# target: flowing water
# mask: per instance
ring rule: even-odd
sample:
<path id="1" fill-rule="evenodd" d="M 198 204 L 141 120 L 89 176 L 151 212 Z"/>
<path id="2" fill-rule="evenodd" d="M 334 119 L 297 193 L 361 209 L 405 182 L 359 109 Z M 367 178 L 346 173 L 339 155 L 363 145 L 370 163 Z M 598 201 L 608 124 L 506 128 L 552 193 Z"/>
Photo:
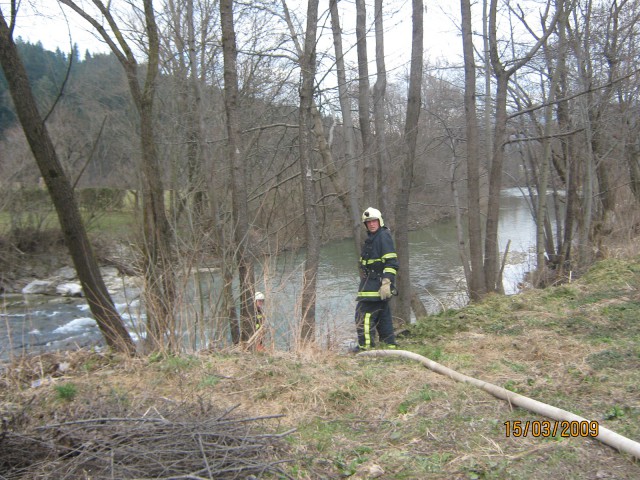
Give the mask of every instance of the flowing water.
<path id="1" fill-rule="evenodd" d="M 101 343 L 101 336 L 86 304 L 80 299 L 58 298 L 35 295 L 8 295 L 3 297 L 0 309 L 0 361 L 25 350 L 31 353 L 52 350 L 58 350 Z M 411 262 L 409 266 L 412 280 L 421 299 L 430 313 L 435 313 L 445 307 L 460 307 L 466 303 L 464 276 L 457 249 L 456 230 L 454 221 L 444 221 L 411 233 L 409 237 Z M 355 248 L 351 240 L 334 241 L 322 248 L 318 280 L 316 319 L 319 333 L 323 341 L 344 343 L 345 339 L 355 337 L 353 317 L 358 280 Z M 258 289 L 267 293 L 266 314 L 279 347 L 286 348 L 295 336 L 295 319 L 300 318 L 298 300 L 301 288 L 301 255 L 284 255 L 258 268 Z M 534 264 L 535 229 L 527 202 L 516 188 L 503 191 L 499 230 L 500 250 L 504 250 L 510 240 L 508 261 L 504 273 L 504 287 L 507 294 L 516 293 L 526 271 L 531 270 Z M 219 302 L 217 294 L 221 281 L 215 271 L 198 275 L 200 282 L 193 282 L 182 316 L 202 319 L 210 318 Z M 141 334 L 144 315 L 135 296 L 118 295 L 114 301 L 135 341 Z M 215 342 L 206 330 L 216 330 L 209 319 L 208 328 L 191 323 L 185 334 L 185 342 L 195 348 Z"/>

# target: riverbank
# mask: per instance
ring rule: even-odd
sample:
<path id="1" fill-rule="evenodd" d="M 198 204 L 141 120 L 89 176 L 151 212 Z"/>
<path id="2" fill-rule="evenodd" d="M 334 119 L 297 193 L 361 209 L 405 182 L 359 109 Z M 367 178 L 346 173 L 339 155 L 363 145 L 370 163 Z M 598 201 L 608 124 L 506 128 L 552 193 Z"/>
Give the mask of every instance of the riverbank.
<path id="1" fill-rule="evenodd" d="M 25 230 L 16 235 L 20 238 L 5 238 L 0 234 L 0 293 L 22 293 L 23 288 L 33 282 L 58 276 L 58 272 L 64 269 L 73 269 L 72 261 L 59 228 L 54 228 Z M 140 264 L 137 254 L 140 249 L 133 247 L 135 243 L 131 237 L 136 229 L 121 220 L 121 215 L 111 214 L 118 218 L 117 229 L 111 221 L 105 220 L 96 224 L 90 234 L 92 246 L 99 265 L 104 268 L 116 268 L 123 277 L 136 275 L 134 266 Z M 450 207 L 431 208 L 418 219 L 413 219 L 408 226 L 412 232 L 451 218 Z M 325 226 L 322 232 L 321 244 L 325 245 L 337 241 L 351 238 L 351 231 L 345 219 L 334 219 L 333 224 Z M 288 240 L 286 248 L 279 244 L 277 253 L 280 254 L 303 248 L 303 238 L 295 237 Z M 258 255 L 269 255 L 274 253 L 272 244 Z M 218 265 L 220 260 L 212 257 L 207 260 L 208 265 Z M 199 253 L 202 258 L 207 258 L 208 250 Z"/>
<path id="2" fill-rule="evenodd" d="M 588 437 L 544 433 L 530 429 L 526 436 L 517 435 L 513 425 L 534 425 L 546 419 L 509 405 L 472 386 L 458 383 L 405 359 L 374 359 L 314 349 L 294 353 L 270 352 L 255 354 L 232 349 L 191 356 L 126 359 L 85 351 L 18 359 L 0 377 L 0 415 L 5 419 L 0 441 L 0 474 L 13 479 L 34 477 L 23 470 L 22 476 L 7 463 L 16 451 L 34 451 L 29 463 L 22 455 L 22 468 L 33 467 L 41 478 L 57 478 L 74 468 L 85 468 L 80 478 L 108 478 L 99 472 L 101 455 L 90 454 L 109 446 L 112 453 L 137 444 L 135 422 L 165 422 L 166 429 L 187 416 L 201 423 L 216 418 L 244 419 L 273 442 L 265 448 L 261 465 L 277 465 L 281 472 L 262 475 L 257 478 L 319 479 L 324 478 L 450 479 L 557 478 L 638 479 L 640 467 L 632 458 Z M 640 441 L 640 274 L 640 258 L 627 259 L 607 259 L 595 265 L 577 281 L 544 290 L 530 290 L 508 297 L 492 296 L 483 302 L 432 316 L 410 328 L 400 346 L 462 373 L 572 412 L 634 440 Z M 122 418 L 118 430 L 105 437 L 105 428 Z M 204 465 L 199 478 L 233 478 L 208 473 Z M 34 449 L 29 439 L 50 445 L 52 449 Z M 132 462 L 137 458 L 130 447 L 126 457 L 114 459 Z M 64 452 L 75 452 L 63 461 Z"/>

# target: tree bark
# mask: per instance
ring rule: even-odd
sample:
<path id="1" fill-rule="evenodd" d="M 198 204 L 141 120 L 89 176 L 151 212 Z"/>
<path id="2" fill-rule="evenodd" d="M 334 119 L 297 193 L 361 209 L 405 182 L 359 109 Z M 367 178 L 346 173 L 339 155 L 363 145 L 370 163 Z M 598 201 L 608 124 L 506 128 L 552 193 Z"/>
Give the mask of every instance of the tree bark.
<path id="1" fill-rule="evenodd" d="M 135 346 L 125 327 L 123 322 L 115 307 L 102 278 L 77 205 L 71 184 L 60 163 L 48 131 L 38 110 L 29 82 L 27 74 L 12 37 L 14 23 L 12 19 L 10 28 L 0 10 L 0 63 L 4 72 L 19 120 L 55 207 L 66 243 L 90 309 L 107 344 L 112 350 L 130 355 L 135 354 Z"/>
<path id="2" fill-rule="evenodd" d="M 195 29 L 195 22 L 193 0 L 187 0 L 187 41 L 190 89 L 193 96 L 192 109 L 188 112 L 191 139 L 188 149 L 188 193 L 193 207 L 192 211 L 195 218 L 193 223 L 199 227 L 202 223 L 205 211 L 205 196 L 206 188 L 202 173 L 202 165 L 204 156 L 206 127 L 204 119 L 202 95 L 202 89 L 198 66 Z"/>
<path id="3" fill-rule="evenodd" d="M 575 207 L 578 203 L 578 194 L 576 160 L 574 158 L 573 135 L 562 140 L 561 148 L 562 168 L 555 167 L 559 177 L 564 181 L 566 193 L 566 204 L 563 215 L 563 236 L 558 238 L 558 257 L 557 261 L 560 276 L 565 272 L 565 265 L 570 265 L 575 221 Z M 563 100 L 568 89 L 567 58 L 567 37 L 566 32 L 569 18 L 565 17 L 559 28 L 559 42 L 562 46 L 557 64 L 559 70 L 558 81 L 558 91 L 557 96 L 560 100 L 557 106 L 557 113 L 558 129 L 565 132 L 572 131 L 572 124 L 568 100 Z M 555 166 L 560 162 L 554 162 Z"/>
<path id="4" fill-rule="evenodd" d="M 637 119 L 634 117 L 628 116 L 625 124 L 627 135 L 627 141 L 625 144 L 625 148 L 624 153 L 629 173 L 630 181 L 630 187 L 635 199 L 636 203 L 640 205 L 640 145 L 637 139 Z"/>

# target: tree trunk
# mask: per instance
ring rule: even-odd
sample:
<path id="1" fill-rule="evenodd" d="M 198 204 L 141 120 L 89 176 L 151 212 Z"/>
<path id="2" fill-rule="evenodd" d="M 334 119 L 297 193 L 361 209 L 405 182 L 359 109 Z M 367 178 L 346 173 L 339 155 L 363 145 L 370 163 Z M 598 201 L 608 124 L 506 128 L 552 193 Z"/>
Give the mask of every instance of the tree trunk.
<path id="1" fill-rule="evenodd" d="M 489 194 L 487 208 L 484 259 L 484 273 L 487 292 L 499 292 L 501 288 L 498 277 L 499 252 L 498 237 L 498 230 L 502 174 L 502 167 L 504 159 L 504 145 L 506 132 L 507 110 L 507 91 L 509 78 L 504 71 L 500 72 L 493 68 L 496 73 L 496 101 L 495 124 L 492 158 L 489 177 Z"/>
<path id="2" fill-rule="evenodd" d="M 626 121 L 627 139 L 624 152 L 630 178 L 630 187 L 635 199 L 636 203 L 640 204 L 640 145 L 638 141 L 637 132 L 636 119 L 629 116 Z"/>
<path id="3" fill-rule="evenodd" d="M 307 8 L 307 21 L 303 54 L 300 61 L 301 69 L 300 106 L 299 133 L 300 137 L 299 148 L 304 213 L 305 217 L 306 250 L 305 263 L 303 269 L 303 283 L 302 287 L 300 341 L 303 346 L 315 340 L 315 324 L 316 290 L 320 251 L 320 241 L 317 229 L 317 218 L 313 171 L 313 158 L 310 153 L 311 149 L 310 134 L 309 130 L 312 124 L 313 92 L 316 68 L 316 43 L 318 8 L 318 0 L 309 0 Z"/>
<path id="4" fill-rule="evenodd" d="M 234 232 L 237 247 L 236 256 L 239 277 L 241 301 L 241 317 L 240 322 L 241 340 L 246 342 L 253 334 L 255 329 L 253 296 L 255 277 L 250 245 L 246 171 L 241 152 L 240 131 L 240 126 L 237 102 L 238 92 L 237 63 L 237 52 L 233 13 L 233 0 L 220 0 L 220 13 L 222 29 L 222 42 L 224 61 L 224 75 L 225 85 L 224 92 L 228 139 L 227 152 L 232 173 L 232 204 Z"/>
<path id="5" fill-rule="evenodd" d="M 464 271 L 467 284 L 471 286 L 472 280 L 472 274 L 464 234 L 462 212 L 457 184 L 458 180 L 458 176 L 457 172 L 460 165 L 457 152 L 457 139 L 450 137 L 450 146 L 452 153 L 451 157 L 450 176 L 450 187 L 452 195 L 454 207 L 456 227 L 456 236 L 458 244 L 458 251 Z M 467 289 L 471 299 L 471 288 Z"/>
<path id="6" fill-rule="evenodd" d="M 4 15 L 0 10 L 0 63 L 4 72 L 19 120 L 55 207 L 64 237 L 90 309 L 107 344 L 112 350 L 130 355 L 135 354 L 135 346 L 125 327 L 123 322 L 114 305 L 102 278 L 77 205 L 70 182 L 61 165 L 45 124 L 37 108 L 25 69 L 23 65 L 12 37 L 12 32 L 5 20 Z"/>
<path id="7" fill-rule="evenodd" d="M 424 319 L 428 317 L 428 313 L 417 292 L 412 288 L 410 303 L 411 303 L 411 307 L 414 313 L 417 320 Z"/>
<path id="8" fill-rule="evenodd" d="M 485 92 L 483 117 L 485 146 L 484 145 L 485 158 L 492 154 L 493 150 L 493 144 L 492 127 L 493 123 L 492 112 L 493 101 L 492 90 L 492 83 L 491 79 L 492 75 L 490 51 L 489 32 L 489 0 L 483 0 L 483 12 L 482 16 L 483 28 L 483 45 L 484 57 L 483 61 L 484 67 L 484 86 Z M 472 37 L 468 40 L 472 49 L 470 53 L 470 59 L 473 59 L 473 31 L 470 29 L 469 34 Z M 469 5 L 468 13 L 469 17 L 468 22 L 471 21 L 471 10 Z M 469 23 L 468 28 L 471 29 L 471 24 Z M 475 72 L 475 64 L 474 67 L 474 74 Z"/>
<path id="9" fill-rule="evenodd" d="M 323 119 L 314 100 L 312 100 L 310 119 L 313 125 L 312 130 L 323 163 L 321 168 L 326 171 L 326 175 L 331 182 L 343 207 L 353 221 L 352 228 L 356 242 L 355 247 L 357 254 L 359 250 L 359 240 L 361 233 L 361 229 L 356 229 L 359 224 L 359 207 L 357 201 L 357 195 L 359 191 L 357 179 L 357 164 L 350 160 L 355 157 L 355 145 L 353 127 L 350 110 L 344 117 L 345 137 L 346 142 L 352 141 L 351 145 L 347 147 L 347 167 L 348 171 L 346 183 L 340 176 L 333 158 L 330 146 L 325 137 Z M 282 0 L 285 19 L 298 55 L 298 62 L 301 64 L 304 53 L 299 41 L 285 0 Z M 337 63 L 342 62 L 344 75 L 344 61 L 341 53 L 337 56 Z M 334 9 L 337 16 L 337 5 L 329 6 Z M 339 51 L 342 52 L 340 39 L 338 43 Z M 340 38 L 339 23 L 338 24 L 338 38 Z M 346 89 L 346 82 L 340 88 Z M 347 123 L 352 128 L 346 128 Z M 336 40 L 334 35 L 334 48 Z M 353 178 L 354 182 L 349 181 Z"/>
<path id="10" fill-rule="evenodd" d="M 376 158 L 377 162 L 376 175 L 377 190 L 376 195 L 378 207 L 382 212 L 388 212 L 387 217 L 391 212 L 391 203 L 388 198 L 389 192 L 389 184 L 390 172 L 386 142 L 385 119 L 385 104 L 387 80 L 384 53 L 384 36 L 382 0 L 375 0 L 375 32 L 376 80 L 373 90 L 373 105 L 376 147 Z M 391 223 L 395 223 L 393 218 L 387 218 Z"/>
<path id="11" fill-rule="evenodd" d="M 574 157 L 573 135 L 563 139 L 561 143 L 563 163 L 561 168 L 556 168 L 559 177 L 564 179 L 564 184 L 566 192 L 566 205 L 562 217 L 558 216 L 556 221 L 560 222 L 559 218 L 563 218 L 563 237 L 558 239 L 558 258 L 559 276 L 564 273 L 565 265 L 568 265 L 571 259 L 571 250 L 575 227 L 575 207 L 578 202 L 578 194 L 576 164 Z M 567 48 L 566 30 L 567 26 L 567 17 L 565 16 L 562 23 L 559 27 L 559 42 L 561 46 L 557 64 L 559 70 L 558 81 L 558 91 L 557 96 L 560 100 L 557 106 L 557 118 L 559 131 L 564 132 L 572 131 L 572 124 L 568 101 L 562 100 L 566 95 L 568 88 L 568 78 L 566 66 Z"/>
<path id="12" fill-rule="evenodd" d="M 370 87 L 368 67 L 367 40 L 366 9 L 365 0 L 356 0 L 356 27 L 358 70 L 359 79 L 358 84 L 358 103 L 359 123 L 361 134 L 362 145 L 363 181 L 363 200 L 365 204 L 364 208 L 373 207 L 378 208 L 376 196 L 376 192 L 375 181 L 376 177 L 374 172 L 371 151 L 372 143 L 372 139 L 370 119 Z"/>
<path id="13" fill-rule="evenodd" d="M 348 93 L 346 77 L 339 15 L 337 6 L 338 0 L 330 0 L 331 23 L 333 35 L 334 48 L 336 59 L 336 73 L 338 81 L 338 92 L 342 117 L 342 128 L 345 141 L 345 157 L 347 184 L 351 186 L 349 193 L 349 211 L 356 258 L 358 257 L 363 239 L 363 229 L 360 217 L 361 208 L 359 202 L 360 192 L 358 174 L 356 146 L 353 121 L 351 111 L 351 105 Z"/>
<path id="14" fill-rule="evenodd" d="M 558 77 L 560 72 L 558 63 L 554 67 L 552 58 L 548 55 L 547 58 L 547 68 L 551 77 L 549 89 L 549 94 L 546 100 L 547 104 L 544 109 L 544 118 L 542 148 L 542 162 L 540 169 L 537 185 L 537 203 L 535 219 L 536 231 L 536 275 L 539 280 L 544 280 L 547 276 L 547 264 L 545 256 L 547 252 L 547 243 L 548 235 L 545 227 L 549 219 L 547 207 L 547 193 L 551 161 L 553 153 L 551 142 L 554 104 L 556 100 Z M 549 259 L 556 257 L 549 252 Z"/>
<path id="15" fill-rule="evenodd" d="M 421 109 L 421 93 L 423 62 L 423 0 L 413 0 L 412 9 L 412 39 L 411 60 L 407 109 L 404 133 L 405 146 L 400 189 L 396 206 L 396 232 L 395 239 L 400 269 L 397 279 L 399 295 L 397 305 L 397 316 L 401 322 L 410 323 L 411 308 L 410 304 L 412 291 L 409 265 L 410 261 L 408 236 L 409 226 L 408 222 L 410 193 L 412 184 L 416 150 L 419 118 Z"/>
<path id="16" fill-rule="evenodd" d="M 482 230 L 480 200 L 479 140 L 478 135 L 476 98 L 476 73 L 473 44 L 473 32 L 471 22 L 471 11 L 470 0 L 461 0 L 461 12 L 465 82 L 464 99 L 467 153 L 467 186 L 469 254 L 471 261 L 470 267 L 464 269 L 469 273 L 466 278 L 470 300 L 478 300 L 486 294 L 486 288 L 483 267 L 482 240 Z M 489 109 L 489 104 L 485 101 L 485 109 Z M 467 252 L 462 252 L 465 257 Z M 460 248 L 464 248 L 461 244 Z"/>
<path id="17" fill-rule="evenodd" d="M 154 135 L 154 103 L 159 60 L 159 42 L 152 1 L 144 0 L 145 24 L 149 41 L 148 50 L 148 60 L 142 92 L 140 91 L 137 65 L 132 53 L 124 69 L 129 69 L 128 75 L 129 85 L 140 114 L 140 135 L 142 148 L 143 208 L 148 263 L 146 270 L 149 275 L 145 293 L 148 319 L 148 335 L 147 340 L 153 350 L 160 350 L 168 347 L 170 351 L 176 351 L 178 347 L 173 314 L 175 287 L 173 267 L 171 233 L 165 207 L 164 188 Z"/>
<path id="18" fill-rule="evenodd" d="M 195 25 L 193 0 L 187 0 L 187 24 L 188 28 L 187 39 L 190 90 L 193 96 L 192 109 L 188 112 L 190 124 L 191 138 L 188 149 L 188 192 L 194 218 L 193 224 L 198 227 L 198 232 L 202 224 L 205 211 L 205 184 L 202 173 L 202 163 L 204 156 L 206 128 L 204 118 L 202 99 L 202 90 L 200 80 L 196 50 Z"/>

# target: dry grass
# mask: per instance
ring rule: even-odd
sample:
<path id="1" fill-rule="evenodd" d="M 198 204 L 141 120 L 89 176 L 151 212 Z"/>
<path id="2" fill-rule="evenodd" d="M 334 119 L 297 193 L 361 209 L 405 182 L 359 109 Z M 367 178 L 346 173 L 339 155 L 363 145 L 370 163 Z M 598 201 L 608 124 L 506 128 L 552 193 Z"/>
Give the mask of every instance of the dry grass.
<path id="1" fill-rule="evenodd" d="M 84 415 L 92 405 L 104 415 L 160 411 L 168 406 L 201 406 L 201 412 L 230 410 L 239 417 L 273 417 L 261 427 L 269 434 L 297 430 L 286 437 L 286 448 L 277 450 L 287 475 L 295 479 L 350 478 L 418 479 L 425 478 L 459 479 L 640 478 L 640 467 L 635 460 L 589 438 L 505 437 L 505 422 L 543 420 L 525 411 L 516 409 L 471 386 L 459 384 L 411 362 L 395 358 L 365 358 L 312 348 L 295 354 L 276 352 L 256 354 L 230 350 L 187 357 L 121 359 L 95 353 L 79 352 L 19 359 L 0 377 L 0 410 L 6 432 L 21 432 Z M 425 355 L 453 369 L 584 416 L 634 440 L 640 441 L 640 293 L 640 263 L 613 260 L 598 266 L 580 282 L 506 298 L 491 298 L 482 304 L 428 319 L 401 342 L 404 348 Z M 72 384 L 77 390 L 73 398 L 64 398 L 59 387 Z M 265 473 L 261 478 L 280 478 L 276 473 Z"/>

